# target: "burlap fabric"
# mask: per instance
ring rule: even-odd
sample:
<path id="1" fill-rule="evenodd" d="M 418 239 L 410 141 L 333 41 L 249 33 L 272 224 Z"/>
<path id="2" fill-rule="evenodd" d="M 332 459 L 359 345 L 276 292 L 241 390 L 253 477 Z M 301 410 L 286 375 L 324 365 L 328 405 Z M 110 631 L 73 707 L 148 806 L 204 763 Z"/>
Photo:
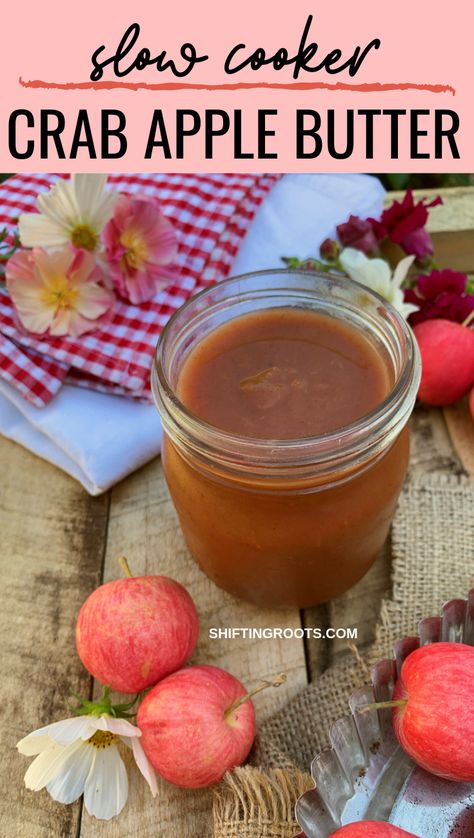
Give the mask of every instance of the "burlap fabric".
<path id="1" fill-rule="evenodd" d="M 295 833 L 294 813 L 295 800 L 313 785 L 309 775 L 294 769 L 274 769 L 264 770 L 249 766 L 244 768 L 238 768 L 226 776 L 226 780 L 216 792 L 214 802 L 215 835 L 222 838 L 291 838 Z"/>
<path id="2" fill-rule="evenodd" d="M 394 641 L 406 635 L 416 634 L 419 619 L 438 613 L 444 600 L 465 596 L 474 583 L 474 478 L 464 473 L 449 444 L 441 417 L 419 412 L 414 423 L 410 474 L 401 497 L 392 529 L 392 588 L 390 597 L 382 602 L 375 641 L 362 661 L 355 656 L 329 668 L 281 711 L 262 725 L 252 757 L 253 767 L 241 768 L 227 776 L 214 797 L 214 838 L 291 838 L 298 830 L 293 814 L 293 806 L 304 787 L 312 784 L 307 772 L 315 753 L 328 745 L 328 732 L 332 723 L 348 711 L 348 697 L 354 689 L 368 682 L 368 670 L 376 661 L 391 656 Z"/>

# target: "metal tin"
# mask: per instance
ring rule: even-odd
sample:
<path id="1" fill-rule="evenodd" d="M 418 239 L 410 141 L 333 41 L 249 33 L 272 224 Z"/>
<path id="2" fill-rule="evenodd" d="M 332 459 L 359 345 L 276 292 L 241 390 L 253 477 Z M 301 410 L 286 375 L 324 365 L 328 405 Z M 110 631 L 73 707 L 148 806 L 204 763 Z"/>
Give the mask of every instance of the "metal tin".
<path id="1" fill-rule="evenodd" d="M 444 605 L 441 617 L 430 617 L 420 621 L 418 637 L 406 637 L 394 645 L 394 659 L 381 661 L 373 668 L 372 685 L 360 689 L 352 694 L 349 703 L 352 714 L 337 721 L 330 730 L 331 748 L 321 752 L 313 761 L 310 771 L 317 787 L 303 795 L 296 804 L 296 818 L 302 830 L 295 838 L 326 838 L 342 825 L 363 820 L 387 821 L 424 838 L 474 838 L 474 783 L 458 783 L 437 778 L 415 765 L 399 746 L 393 732 L 390 709 L 358 713 L 356 708 L 368 703 L 389 700 L 403 661 L 417 647 L 440 641 L 462 642 L 474 646 L 474 588 L 465 600 L 451 600 Z"/>

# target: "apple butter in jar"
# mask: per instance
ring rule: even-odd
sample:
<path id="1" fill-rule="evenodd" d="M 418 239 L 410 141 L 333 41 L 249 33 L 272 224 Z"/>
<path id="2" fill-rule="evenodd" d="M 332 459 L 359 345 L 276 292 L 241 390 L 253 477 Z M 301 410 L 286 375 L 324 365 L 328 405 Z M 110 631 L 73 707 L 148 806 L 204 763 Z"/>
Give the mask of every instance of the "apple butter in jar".
<path id="1" fill-rule="evenodd" d="M 164 427 L 162 458 L 166 478 L 190 552 L 213 582 L 233 594 L 258 604 L 304 607 L 324 602 L 343 593 L 368 571 L 386 538 L 407 469 L 409 445 L 407 422 L 414 405 L 420 376 L 419 359 L 412 333 L 401 316 L 379 296 L 353 281 L 325 274 L 281 270 L 260 272 L 226 280 L 195 296 L 174 315 L 160 337 L 152 377 L 153 390 Z"/>

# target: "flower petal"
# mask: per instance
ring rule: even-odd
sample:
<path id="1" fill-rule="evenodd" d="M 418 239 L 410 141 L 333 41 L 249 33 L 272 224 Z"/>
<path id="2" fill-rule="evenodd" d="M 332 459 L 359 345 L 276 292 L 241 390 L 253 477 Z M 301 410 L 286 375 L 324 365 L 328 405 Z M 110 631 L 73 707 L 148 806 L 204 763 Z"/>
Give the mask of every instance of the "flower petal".
<path id="1" fill-rule="evenodd" d="M 89 814 L 101 819 L 108 820 L 121 812 L 127 800 L 128 794 L 128 779 L 126 770 L 117 748 L 114 744 L 113 746 L 95 751 L 94 760 L 85 784 L 84 795 L 85 807 Z"/>
<path id="2" fill-rule="evenodd" d="M 25 213 L 20 215 L 19 220 L 19 232 L 21 243 L 24 247 L 45 247 L 49 248 L 60 247 L 68 242 L 69 238 L 67 230 L 63 225 L 45 215 L 34 213 Z"/>
<path id="3" fill-rule="evenodd" d="M 125 296 L 135 305 L 139 305 L 150 300 L 155 296 L 156 288 L 154 280 L 150 272 L 145 269 L 140 271 L 135 271 L 133 276 L 127 276 L 124 283 L 126 290 Z"/>
<path id="4" fill-rule="evenodd" d="M 8 261 L 6 265 L 6 275 L 7 281 L 14 281 L 18 278 L 23 279 L 27 277 L 32 283 L 36 284 L 37 282 L 34 259 L 32 253 L 25 250 L 18 250 Z"/>
<path id="5" fill-rule="evenodd" d="M 77 250 L 74 255 L 70 263 L 68 271 L 68 277 L 74 285 L 89 281 L 92 273 L 96 271 L 100 271 L 97 266 L 96 257 L 91 253 L 84 250 Z"/>
<path id="6" fill-rule="evenodd" d="M 415 255 L 411 255 L 406 257 L 399 261 L 395 269 L 392 280 L 392 283 L 395 288 L 400 289 L 402 284 L 406 277 L 411 266 L 415 260 Z"/>
<path id="7" fill-rule="evenodd" d="M 59 309 L 56 314 L 50 326 L 50 334 L 53 336 L 67 336 L 78 337 L 91 331 L 98 328 L 98 322 L 84 317 L 75 310 L 67 309 Z"/>
<path id="8" fill-rule="evenodd" d="M 139 770 L 149 786 L 154 798 L 157 793 L 157 784 L 156 775 L 149 761 L 146 756 L 140 741 L 139 739 L 134 737 L 131 741 L 132 743 L 132 749 L 135 761 Z"/>
<path id="9" fill-rule="evenodd" d="M 78 287 L 78 295 L 75 306 L 76 311 L 85 317 L 91 320 L 95 320 L 107 311 L 111 306 L 113 302 L 113 296 L 105 289 L 94 283 L 90 283 Z"/>
<path id="10" fill-rule="evenodd" d="M 70 310 L 59 308 L 57 310 L 49 328 L 50 335 L 60 337 L 70 335 L 72 334 L 71 327 L 72 316 Z"/>
<path id="11" fill-rule="evenodd" d="M 347 247 L 342 250 L 339 257 L 342 266 L 346 272 L 350 275 L 350 272 L 363 271 L 368 260 L 368 257 L 358 249 Z"/>
<path id="12" fill-rule="evenodd" d="M 56 722 L 34 731 L 31 735 L 47 735 L 55 742 L 61 745 L 68 745 L 79 739 L 84 740 L 90 738 L 97 729 L 96 718 L 91 716 L 78 716 Z"/>
<path id="13" fill-rule="evenodd" d="M 111 191 L 105 191 L 108 176 L 104 174 L 78 174 L 72 174 L 71 182 L 79 212 L 79 218 L 82 223 L 87 222 L 100 234 L 102 230 L 113 214 L 116 203 L 119 197 L 118 193 Z"/>
<path id="14" fill-rule="evenodd" d="M 74 252 L 66 246 L 59 250 L 53 252 L 49 252 L 41 248 L 35 248 L 32 254 L 36 271 L 41 281 L 47 289 L 56 283 L 58 277 L 65 277 L 67 274 L 75 258 Z"/>
<path id="15" fill-rule="evenodd" d="M 54 744 L 53 740 L 49 736 L 42 734 L 37 734 L 37 732 L 33 732 L 19 741 L 16 746 L 20 753 L 26 756 L 31 756 L 39 754 Z"/>
<path id="16" fill-rule="evenodd" d="M 422 297 L 428 300 L 435 300 L 443 292 L 448 291 L 457 295 L 463 294 L 465 290 L 467 282 L 467 275 L 460 272 L 447 269 L 435 270 L 426 275 L 420 275 L 417 280 L 417 289 Z"/>
<path id="17" fill-rule="evenodd" d="M 71 175 L 71 187 L 74 193 L 77 206 L 81 214 L 87 219 L 89 219 L 94 206 L 100 201 L 107 181 L 107 175 L 102 173 L 75 173 Z"/>
<path id="18" fill-rule="evenodd" d="M 401 243 L 401 245 L 407 254 L 413 254 L 417 259 L 421 260 L 429 258 L 432 258 L 434 250 L 433 243 L 430 235 L 424 227 L 420 227 L 420 228 L 406 236 Z"/>
<path id="19" fill-rule="evenodd" d="M 8 262 L 6 268 L 6 280 L 7 288 L 14 301 L 17 291 L 23 296 L 36 299 L 41 294 L 42 290 L 41 278 L 37 274 L 32 256 L 25 251 L 20 251 L 13 256 Z"/>
<path id="20" fill-rule="evenodd" d="M 339 258 L 342 266 L 350 278 L 370 288 L 384 297 L 388 297 L 391 273 L 388 263 L 382 259 L 370 259 L 362 252 L 353 248 L 346 248 L 341 253 Z"/>
<path id="21" fill-rule="evenodd" d="M 94 758 L 95 748 L 91 745 L 83 744 L 77 750 L 71 751 L 63 761 L 60 770 L 52 780 L 46 786 L 47 790 L 53 799 L 64 804 L 69 804 L 75 801 L 83 794 L 86 781 L 90 771 Z"/>
<path id="22" fill-rule="evenodd" d="M 73 227 L 78 218 L 79 210 L 71 184 L 71 182 L 61 179 L 47 192 L 39 195 L 37 201 L 37 205 L 41 213 L 46 216 L 54 222 L 64 228 L 65 231 L 70 231 Z"/>
<path id="23" fill-rule="evenodd" d="M 412 304 L 407 303 L 403 303 L 399 305 L 401 306 L 397 306 L 398 310 L 401 312 L 402 316 L 406 319 L 419 310 L 419 307 Z"/>
<path id="24" fill-rule="evenodd" d="M 35 304 L 31 301 L 22 301 L 17 293 L 14 299 L 15 306 L 20 322 L 27 331 L 36 334 L 41 335 L 48 331 L 53 321 L 54 315 L 54 309 L 49 307 L 42 307 L 39 303 Z"/>
<path id="25" fill-rule="evenodd" d="M 156 227 L 149 241 L 149 255 L 150 261 L 160 265 L 167 265 L 175 260 L 178 250 L 178 245 L 176 233 L 170 221 L 163 216 L 160 216 L 156 223 Z"/>
<path id="26" fill-rule="evenodd" d="M 390 301 L 393 307 L 406 319 L 413 313 L 418 310 L 417 306 L 411 303 L 406 303 L 403 290 L 399 288 L 394 288 Z"/>
<path id="27" fill-rule="evenodd" d="M 118 718 L 114 718 L 110 716 L 102 716 L 96 719 L 97 729 L 108 731 L 120 736 L 131 737 L 139 737 L 143 734 L 140 729 L 125 719 Z"/>
<path id="28" fill-rule="evenodd" d="M 51 747 L 41 752 L 30 765 L 24 777 L 25 786 L 30 790 L 37 791 L 45 787 L 61 771 L 62 767 L 69 759 L 74 754 L 81 748 L 85 747 L 82 740 L 76 740 L 67 746 L 63 746 L 56 743 L 52 743 Z"/>
<path id="29" fill-rule="evenodd" d="M 31 253 L 19 252 L 8 261 L 6 268 L 6 282 L 7 288 L 21 323 L 29 331 L 41 334 L 48 330 L 54 316 L 55 307 L 47 304 L 42 299 L 42 294 L 44 290 L 44 286 L 36 269 Z"/>

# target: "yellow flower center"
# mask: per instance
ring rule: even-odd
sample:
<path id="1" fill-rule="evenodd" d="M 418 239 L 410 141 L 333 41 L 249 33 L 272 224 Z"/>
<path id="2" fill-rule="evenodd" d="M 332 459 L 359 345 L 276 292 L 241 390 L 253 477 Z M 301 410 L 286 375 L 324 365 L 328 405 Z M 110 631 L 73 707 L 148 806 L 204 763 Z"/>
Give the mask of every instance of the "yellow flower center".
<path id="1" fill-rule="evenodd" d="M 92 227 L 86 224 L 79 224 L 71 231 L 71 240 L 74 246 L 80 249 L 83 249 L 92 252 L 96 250 L 98 239 L 97 235 Z"/>
<path id="2" fill-rule="evenodd" d="M 147 261 L 148 255 L 148 248 L 142 235 L 135 230 L 130 229 L 123 232 L 120 238 L 120 242 L 126 251 L 122 258 L 128 267 L 134 269 L 138 269 Z"/>
<path id="3" fill-rule="evenodd" d="M 108 731 L 98 730 L 87 740 L 87 743 L 92 745 L 98 749 L 104 749 L 109 747 L 113 745 L 120 738 L 116 735 Z"/>
<path id="4" fill-rule="evenodd" d="M 68 309 L 75 308 L 79 292 L 77 288 L 71 287 L 66 277 L 62 276 L 58 276 L 48 283 L 48 287 L 42 292 L 41 297 L 42 302 L 46 305 L 58 309 Z"/>

